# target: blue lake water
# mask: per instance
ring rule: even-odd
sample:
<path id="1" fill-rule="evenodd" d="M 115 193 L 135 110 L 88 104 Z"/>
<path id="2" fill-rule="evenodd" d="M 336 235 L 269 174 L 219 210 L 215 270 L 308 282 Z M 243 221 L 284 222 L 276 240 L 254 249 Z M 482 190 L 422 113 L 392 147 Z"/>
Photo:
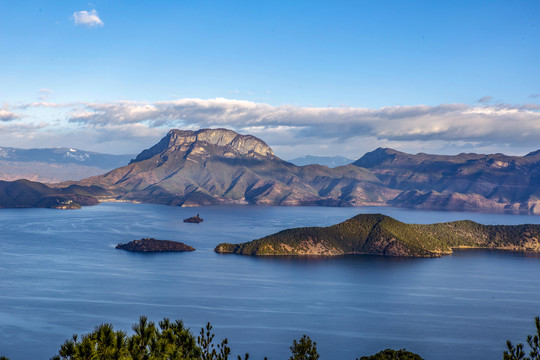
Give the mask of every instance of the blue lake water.
<path id="1" fill-rule="evenodd" d="M 540 217 L 473 213 L 436 212 L 386 208 L 256 207 L 251 206 L 183 208 L 144 204 L 110 203 L 74 211 L 39 209 L 1 209 L 0 214 L 0 353 L 14 360 L 50 359 L 71 334 L 90 332 L 98 323 L 111 322 L 118 329 L 129 330 L 143 313 L 156 321 L 166 317 L 183 320 L 196 334 L 208 320 L 213 324 L 217 339 L 228 337 L 234 355 L 249 352 L 253 359 L 287 359 L 292 340 L 306 334 L 316 341 L 322 359 L 352 359 L 388 348 L 406 348 L 428 359 L 501 359 L 506 339 L 524 342 L 527 334 L 532 333 L 534 317 L 540 314 L 540 257 L 521 254 L 490 251 L 462 251 L 439 259 L 414 259 L 353 256 L 330 258 L 262 258 L 215 254 L 212 249 L 220 242 L 244 242 L 290 227 L 332 225 L 360 213 L 381 212 L 405 222 L 424 223 L 469 219 L 486 224 L 540 223 Z M 117 250 L 113 246 L 142 237 L 183 241 L 198 250 L 190 253 L 141 254 Z M 200 224 L 186 224 L 181 220 L 198 212 L 206 221 Z"/>

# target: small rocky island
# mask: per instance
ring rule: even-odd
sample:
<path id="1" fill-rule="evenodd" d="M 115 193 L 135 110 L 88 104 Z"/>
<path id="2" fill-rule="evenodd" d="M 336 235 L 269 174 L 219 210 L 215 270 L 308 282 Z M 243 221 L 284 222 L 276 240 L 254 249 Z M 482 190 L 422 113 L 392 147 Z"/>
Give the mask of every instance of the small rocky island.
<path id="1" fill-rule="evenodd" d="M 263 256 L 276 255 L 333 256 L 337 255 L 358 254 L 411 257 L 438 257 L 452 253 L 453 249 L 462 248 L 479 248 L 526 252 L 540 252 L 540 225 L 484 225 L 468 220 L 424 225 L 418 224 L 407 224 L 381 214 L 361 214 L 336 225 L 325 227 L 312 227 L 289 229 L 249 242 L 238 244 L 221 243 L 215 248 L 215 252 Z"/>
<path id="2" fill-rule="evenodd" d="M 189 218 L 184 219 L 183 222 L 190 223 L 200 223 L 204 221 L 202 218 L 201 219 L 198 213 L 197 215 Z"/>
<path id="3" fill-rule="evenodd" d="M 166 240 L 159 240 L 152 238 L 143 238 L 139 240 L 135 240 L 125 244 L 118 244 L 115 249 L 120 249 L 129 251 L 140 252 L 175 252 L 194 251 L 194 248 L 181 242 Z"/>

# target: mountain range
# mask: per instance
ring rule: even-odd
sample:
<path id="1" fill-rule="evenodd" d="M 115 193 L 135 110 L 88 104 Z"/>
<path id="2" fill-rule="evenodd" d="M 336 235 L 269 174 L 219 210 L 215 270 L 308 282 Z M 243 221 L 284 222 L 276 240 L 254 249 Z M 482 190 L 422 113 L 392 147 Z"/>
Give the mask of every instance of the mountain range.
<path id="1" fill-rule="evenodd" d="M 333 168 L 338 166 L 342 166 L 350 164 L 354 162 L 354 160 L 345 157 L 339 156 L 319 156 L 308 155 L 287 160 L 297 166 L 302 166 L 314 164 L 322 165 Z"/>
<path id="2" fill-rule="evenodd" d="M 540 213 L 540 150 L 522 157 L 499 154 L 460 154 L 455 156 L 405 153 L 390 149 L 378 148 L 350 164 L 333 168 L 316 164 L 298 166 L 278 158 L 264 141 L 250 135 L 241 135 L 228 129 L 204 129 L 196 131 L 171 130 L 160 142 L 136 156 L 130 163 L 98 176 L 50 185 L 62 190 L 74 185 L 102 201 L 118 200 L 156 203 L 177 206 L 194 206 L 212 204 L 303 205 L 344 206 L 366 206 L 371 205 L 453 210 L 509 211 L 527 213 Z"/>
<path id="3" fill-rule="evenodd" d="M 20 179 L 49 183 L 71 180 L 78 180 L 92 176 L 102 174 L 105 172 L 127 164 L 134 156 L 132 155 L 117 155 L 105 154 L 70 148 L 53 148 L 31 149 L 23 149 L 8 147 L 0 147 L 0 179 L 8 181 Z"/>
<path id="4" fill-rule="evenodd" d="M 173 205 L 191 206 L 209 204 L 307 205 L 325 205 L 340 206 L 385 204 L 400 193 L 385 186 L 369 170 L 353 165 L 343 166 L 332 169 L 321 165 L 298 166 L 278 158 L 264 141 L 249 135 L 241 135 L 226 129 L 204 129 L 196 131 L 171 130 L 158 144 L 142 152 L 128 165 L 114 170 L 106 174 L 82 180 L 77 184 L 85 186 L 98 186 L 113 192 L 119 199 Z"/>
<path id="5" fill-rule="evenodd" d="M 522 157 L 499 154 L 486 155 L 471 153 L 463 153 L 456 156 L 421 154 L 412 155 L 390 149 L 380 148 L 365 155 L 352 164 L 370 170 L 385 186 L 403 191 L 388 204 L 394 206 L 432 209 L 506 211 L 516 211 L 540 213 L 540 150 L 528 154 Z"/>

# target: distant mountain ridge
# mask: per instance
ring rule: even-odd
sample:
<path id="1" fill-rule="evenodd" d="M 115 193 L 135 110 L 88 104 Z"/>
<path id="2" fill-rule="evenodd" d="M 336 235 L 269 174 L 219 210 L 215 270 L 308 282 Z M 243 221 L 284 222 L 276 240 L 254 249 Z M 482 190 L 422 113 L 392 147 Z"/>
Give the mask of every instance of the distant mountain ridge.
<path id="1" fill-rule="evenodd" d="M 114 168 L 125 165 L 132 157 L 132 155 L 116 155 L 100 153 L 69 148 L 43 148 L 23 149 L 8 147 L 0 147 L 0 160 L 20 162 L 43 162 L 64 164 L 69 163 L 79 164 L 83 163 L 88 166 L 92 166 L 102 168 Z"/>
<path id="2" fill-rule="evenodd" d="M 319 156 L 308 155 L 292 159 L 288 160 L 290 162 L 298 166 L 304 166 L 314 164 L 322 165 L 333 168 L 339 166 L 344 166 L 350 164 L 354 162 L 354 160 L 345 157 L 339 156 L 332 156 L 334 157 L 326 156 Z"/>
<path id="3" fill-rule="evenodd" d="M 300 205 L 333 206 L 389 206 L 461 211 L 465 210 L 499 212 L 514 212 L 540 214 L 540 151 L 535 151 L 521 157 L 498 154 L 463 154 L 453 155 L 409 154 L 391 149 L 380 148 L 366 154 L 352 164 L 331 168 L 316 164 L 298 166 L 278 158 L 264 141 L 250 135 L 242 135 L 228 129 L 205 129 L 190 131 L 173 129 L 153 147 L 143 151 L 128 164 L 101 175 L 54 185 L 60 189 L 75 185 L 87 189 L 94 189 L 90 195 L 101 201 L 127 201 L 146 202 L 179 206 L 195 206 L 213 204 Z"/>
<path id="4" fill-rule="evenodd" d="M 529 213 L 540 213 L 540 152 L 533 152 L 523 157 L 499 154 L 485 155 L 481 154 L 435 155 L 421 153 L 414 155 L 383 148 L 376 149 L 351 164 L 334 168 L 318 165 L 298 166 L 278 158 L 264 141 L 249 135 L 241 135 L 228 129 L 202 129 L 197 131 L 172 130 L 156 145 L 140 153 L 130 164 L 103 175 L 81 180 L 80 185 L 101 187 L 114 194 L 117 199 L 158 203 L 179 206 L 194 206 L 208 204 L 311 205 L 340 206 L 356 206 L 375 205 L 452 210 L 473 210 L 499 212 L 507 211 Z"/>
<path id="5" fill-rule="evenodd" d="M 9 147 L 0 147 L 0 179 L 11 181 L 22 178 L 34 181 L 45 182 L 57 182 L 69 180 L 79 180 L 91 176 L 97 175 L 124 165 L 128 163 L 133 156 L 131 155 L 117 155 L 105 154 L 69 148 L 63 148 L 21 149 Z"/>
<path id="6" fill-rule="evenodd" d="M 438 208 L 456 210 L 518 211 L 540 213 L 540 151 L 532 152 L 523 157 L 500 154 L 477 154 L 473 153 L 453 155 L 433 155 L 421 153 L 413 155 L 390 149 L 379 148 L 365 155 L 352 164 L 369 169 L 386 187 L 404 191 L 388 204 L 393 206 L 423 208 Z"/>

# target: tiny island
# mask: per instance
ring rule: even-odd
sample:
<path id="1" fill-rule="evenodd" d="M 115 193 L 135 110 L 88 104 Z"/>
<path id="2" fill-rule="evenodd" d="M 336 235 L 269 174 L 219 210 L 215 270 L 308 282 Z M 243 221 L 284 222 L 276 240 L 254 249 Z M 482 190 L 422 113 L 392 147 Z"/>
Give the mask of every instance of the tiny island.
<path id="1" fill-rule="evenodd" d="M 245 255 L 270 256 L 274 255 L 330 256 L 356 254 L 409 257 L 438 257 L 450 254 L 457 248 L 469 249 L 478 248 L 525 252 L 540 252 L 540 225 L 484 225 L 468 220 L 431 224 L 407 224 L 381 214 L 361 214 L 336 225 L 325 227 L 312 227 L 289 229 L 249 242 L 237 244 L 223 243 L 214 248 L 216 253 L 231 253 Z"/>
<path id="2" fill-rule="evenodd" d="M 118 249 L 136 252 L 175 252 L 194 251 L 194 248 L 181 242 L 166 240 L 159 240 L 152 238 L 143 238 L 139 240 L 135 240 L 125 244 L 119 244 L 115 247 Z"/>
<path id="3" fill-rule="evenodd" d="M 190 223 L 200 223 L 204 221 L 199 215 L 198 213 L 196 216 L 190 217 L 183 220 L 183 222 Z"/>

